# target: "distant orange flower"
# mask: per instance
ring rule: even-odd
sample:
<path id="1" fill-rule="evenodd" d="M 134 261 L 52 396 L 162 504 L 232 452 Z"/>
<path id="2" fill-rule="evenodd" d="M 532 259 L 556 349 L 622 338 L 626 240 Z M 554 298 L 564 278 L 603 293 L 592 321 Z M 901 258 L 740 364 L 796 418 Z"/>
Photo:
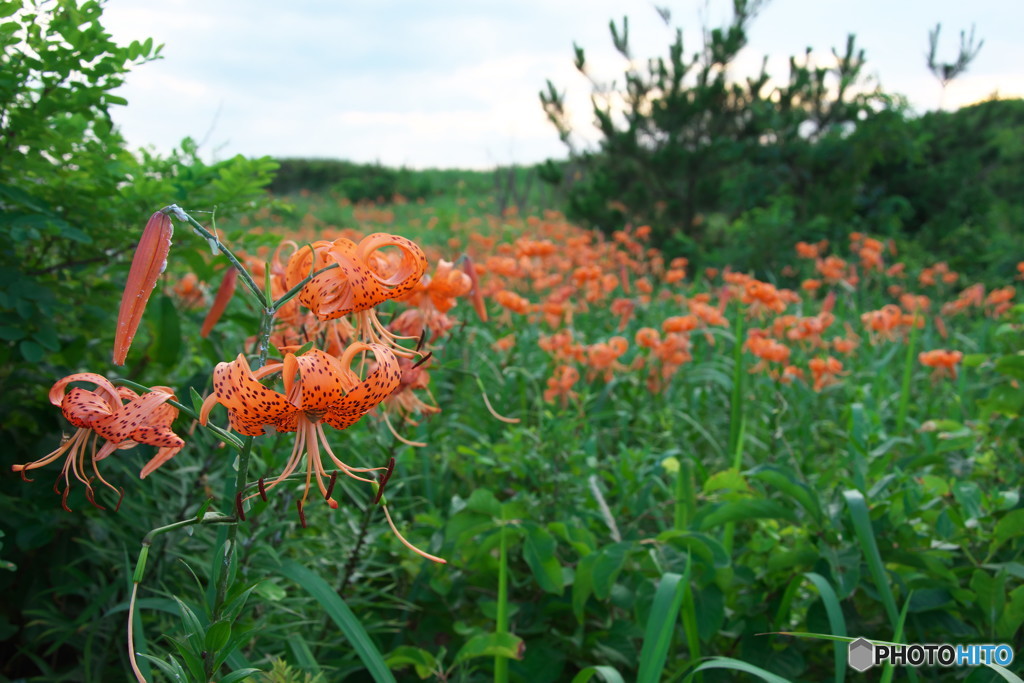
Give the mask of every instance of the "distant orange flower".
<path id="1" fill-rule="evenodd" d="M 503 352 L 507 352 L 514 348 L 516 343 L 516 337 L 515 332 L 498 339 L 492 344 L 492 348 L 496 351 Z"/>
<path id="2" fill-rule="evenodd" d="M 520 314 L 527 314 L 530 310 L 530 301 L 521 296 L 508 290 L 500 290 L 495 296 L 496 301 L 502 306 L 510 311 Z"/>
<path id="3" fill-rule="evenodd" d="M 939 349 L 921 353 L 919 355 L 919 360 L 923 366 L 934 368 L 932 376 L 934 381 L 943 377 L 947 377 L 951 379 L 956 379 L 957 375 L 957 366 L 963 358 L 963 353 L 960 351 L 951 351 Z"/>
<path id="4" fill-rule="evenodd" d="M 838 383 L 838 376 L 845 373 L 842 372 L 843 366 L 841 362 L 830 356 L 825 358 L 814 358 L 809 361 L 809 366 L 811 370 L 813 378 L 813 387 L 815 391 L 819 391 L 828 386 Z"/>
<path id="5" fill-rule="evenodd" d="M 579 395 L 572 388 L 580 378 L 579 371 L 574 367 L 566 365 L 561 365 L 556 367 L 552 376 L 547 381 L 547 387 L 543 395 L 545 402 L 552 403 L 556 398 L 560 398 L 563 408 L 569 400 L 575 399 Z"/>
<path id="6" fill-rule="evenodd" d="M 815 279 L 805 279 L 801 284 L 801 289 L 808 292 L 812 293 L 817 291 L 821 288 L 822 284 L 821 280 Z"/>
<path id="7" fill-rule="evenodd" d="M 646 348 L 654 348 L 660 340 L 660 335 L 658 330 L 648 327 L 641 327 L 635 334 L 635 342 L 639 347 Z"/>
<path id="8" fill-rule="evenodd" d="M 991 291 L 985 300 L 985 305 L 988 310 L 988 314 L 993 317 L 997 317 L 1003 314 L 1011 308 L 1012 304 L 1011 302 L 1015 295 L 1015 289 L 1012 285 Z"/>
<path id="9" fill-rule="evenodd" d="M 817 245 L 807 243 L 807 242 L 800 241 L 795 246 L 797 257 L 805 259 L 817 259 L 820 253 Z"/>

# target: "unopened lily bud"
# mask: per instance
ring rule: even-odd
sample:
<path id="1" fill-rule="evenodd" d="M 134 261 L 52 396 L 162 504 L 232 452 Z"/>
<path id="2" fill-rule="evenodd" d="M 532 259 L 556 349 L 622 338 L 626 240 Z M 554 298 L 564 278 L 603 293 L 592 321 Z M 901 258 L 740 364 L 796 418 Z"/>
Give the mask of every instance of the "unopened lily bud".
<path id="1" fill-rule="evenodd" d="M 159 277 L 166 267 L 173 229 L 170 216 L 159 210 L 150 217 L 135 252 L 122 298 L 118 317 L 113 356 L 114 365 L 123 365 L 146 306 Z"/>
<path id="2" fill-rule="evenodd" d="M 229 267 L 224 276 L 212 305 L 205 319 L 200 332 L 201 338 L 207 338 L 215 325 L 222 315 L 234 293 L 238 275 L 238 270 L 233 267 Z"/>

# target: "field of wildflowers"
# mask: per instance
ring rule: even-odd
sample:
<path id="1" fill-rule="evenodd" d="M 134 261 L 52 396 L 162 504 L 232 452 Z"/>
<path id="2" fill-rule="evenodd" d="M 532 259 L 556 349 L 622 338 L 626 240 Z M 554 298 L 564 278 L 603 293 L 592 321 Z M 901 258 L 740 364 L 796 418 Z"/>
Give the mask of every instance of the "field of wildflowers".
<path id="1" fill-rule="evenodd" d="M 650 246 L 647 226 L 624 226 L 609 237 L 574 226 L 554 211 L 496 214 L 489 198 L 353 204 L 338 197 L 303 194 L 227 226 L 172 206 L 153 214 L 136 252 L 112 345 L 114 365 L 58 377 L 48 396 L 77 431 L 48 455 L 12 467 L 29 480 L 57 476 L 55 513 L 88 516 L 75 545 L 88 559 L 66 558 L 81 586 L 39 603 L 25 632 L 39 647 L 13 653 L 49 680 L 110 680 L 111 671 L 133 671 L 137 680 L 446 680 L 615 681 L 736 680 L 739 671 L 763 680 L 845 680 L 846 638 L 907 642 L 1008 642 L 1019 651 L 1024 613 L 1024 512 L 1021 507 L 1024 316 L 1016 298 L 1024 263 L 998 283 L 968 283 L 942 263 L 911 265 L 899 260 L 899 244 L 855 232 L 842 244 L 796 242 L 790 266 L 759 278 L 716 264 L 695 268 Z M 944 670 L 950 680 L 1019 680 L 1003 668 Z M 150 459 L 134 484 L 135 444 L 150 444 Z"/>

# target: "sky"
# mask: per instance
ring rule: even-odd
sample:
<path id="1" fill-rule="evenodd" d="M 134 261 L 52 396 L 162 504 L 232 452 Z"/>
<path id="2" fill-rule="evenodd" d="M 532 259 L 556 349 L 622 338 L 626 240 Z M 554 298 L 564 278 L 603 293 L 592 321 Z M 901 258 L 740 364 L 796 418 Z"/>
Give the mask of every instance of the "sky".
<path id="1" fill-rule="evenodd" d="M 103 23 L 121 45 L 150 37 L 163 46 L 162 59 L 135 67 L 117 93 L 129 102 L 112 114 L 130 145 L 167 153 L 186 136 L 198 141 L 207 161 L 236 155 L 333 158 L 415 168 L 490 168 L 566 157 L 567 151 L 541 108 L 538 95 L 549 78 L 565 97 L 582 145 L 593 144 L 590 82 L 573 67 L 573 43 L 585 48 L 590 71 L 599 81 L 621 80 L 626 61 L 613 48 L 607 23 L 628 14 L 633 58 L 642 64 L 649 57 L 666 55 L 677 26 L 683 28 L 685 53 L 699 49 L 702 24 L 723 25 L 732 3 L 726 0 L 660 0 L 657 4 L 671 9 L 671 27 L 665 24 L 652 3 L 635 0 L 361 0 L 161 0 L 107 0 Z M 832 48 L 843 49 L 851 32 L 866 55 L 865 71 L 888 92 L 905 95 L 915 112 L 957 108 L 991 96 L 1024 96 L 1024 2 L 1000 0 L 770 0 L 750 26 L 748 46 L 734 66 L 737 76 L 753 75 L 767 55 L 770 75 L 785 80 L 790 55 L 802 55 L 809 46 L 819 64 L 828 64 Z M 962 30 L 975 29 L 984 46 L 966 73 L 943 90 L 926 67 L 928 31 L 942 23 L 938 56 L 943 62 L 955 60 Z"/>

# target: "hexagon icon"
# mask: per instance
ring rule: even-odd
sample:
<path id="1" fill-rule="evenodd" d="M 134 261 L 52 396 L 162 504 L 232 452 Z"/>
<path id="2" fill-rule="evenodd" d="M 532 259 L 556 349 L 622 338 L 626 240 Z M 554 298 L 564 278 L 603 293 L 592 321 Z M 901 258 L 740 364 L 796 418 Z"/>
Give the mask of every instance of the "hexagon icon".
<path id="1" fill-rule="evenodd" d="M 874 647 L 871 642 L 863 638 L 859 638 L 849 643 L 848 660 L 850 666 L 857 671 L 862 672 L 873 666 L 873 651 Z"/>

